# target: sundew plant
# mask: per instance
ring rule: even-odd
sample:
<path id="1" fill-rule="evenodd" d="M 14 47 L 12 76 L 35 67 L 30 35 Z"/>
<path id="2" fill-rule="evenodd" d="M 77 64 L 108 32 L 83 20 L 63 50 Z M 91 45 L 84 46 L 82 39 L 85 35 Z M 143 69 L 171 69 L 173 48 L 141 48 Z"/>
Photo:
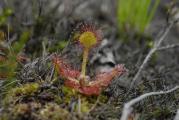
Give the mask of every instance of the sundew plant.
<path id="1" fill-rule="evenodd" d="M 81 71 L 76 70 L 71 68 L 71 65 L 67 64 L 66 61 L 59 56 L 55 54 L 53 57 L 53 62 L 56 69 L 59 75 L 60 76 L 66 80 L 64 82 L 65 86 L 66 86 L 75 90 L 82 94 L 89 96 L 94 95 L 99 95 L 102 91 L 103 89 L 107 87 L 116 76 L 120 76 L 126 72 L 126 70 L 123 64 L 119 64 L 115 66 L 112 70 L 107 72 L 101 73 L 96 74 L 94 78 L 93 76 L 92 78 L 86 74 L 86 72 L 87 66 L 86 68 L 87 63 L 90 58 L 87 56 L 89 56 L 89 52 L 95 47 L 97 47 L 100 43 L 102 39 L 102 36 L 101 31 L 92 24 L 82 24 L 79 28 L 80 32 L 79 36 L 74 40 L 77 42 L 78 42 L 78 46 L 83 48 L 83 60 L 81 66 Z"/>

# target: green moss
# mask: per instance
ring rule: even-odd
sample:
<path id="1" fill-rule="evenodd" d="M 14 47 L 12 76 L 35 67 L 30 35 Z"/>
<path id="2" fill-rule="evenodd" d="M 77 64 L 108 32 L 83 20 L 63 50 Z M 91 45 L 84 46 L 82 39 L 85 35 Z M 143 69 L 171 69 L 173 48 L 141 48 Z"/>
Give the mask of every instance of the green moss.
<path id="1" fill-rule="evenodd" d="M 51 120 L 49 119 L 54 120 L 69 120 L 70 118 L 70 113 L 64 109 L 63 109 L 57 104 L 53 103 L 50 103 L 46 104 L 44 108 L 39 111 L 39 118 L 43 120 Z"/>
<path id="2" fill-rule="evenodd" d="M 6 110 L 2 112 L 0 116 L 0 120 L 21 120 L 28 119 L 30 120 L 31 118 L 32 120 L 37 118 L 36 117 L 37 111 L 43 106 L 39 103 L 35 102 L 31 102 L 27 103 L 20 103 L 13 106 L 9 106 Z"/>
<path id="3" fill-rule="evenodd" d="M 81 113 L 85 113 L 89 112 L 90 108 L 92 107 L 93 103 L 91 103 L 85 98 L 81 98 L 81 106 L 80 110 L 81 108 Z M 76 111 L 78 111 L 79 107 L 78 109 L 78 104 L 77 107 Z"/>
<path id="4" fill-rule="evenodd" d="M 93 96 L 89 97 L 82 95 L 75 91 L 66 87 L 64 87 L 57 89 L 52 90 L 50 89 L 45 89 L 42 91 L 43 93 L 41 93 L 39 89 L 40 85 L 37 83 L 28 83 L 11 89 L 6 95 L 6 96 L 3 101 L 3 105 L 4 109 L 0 117 L 0 120 L 17 120 L 28 119 L 49 120 L 49 119 L 56 120 L 69 120 L 73 117 L 82 117 L 92 109 L 96 103 L 97 99 L 101 102 L 106 102 L 107 98 L 106 96 L 101 95 L 97 97 Z M 55 99 L 47 100 L 43 100 L 45 99 L 38 97 L 42 94 L 45 93 L 50 93 L 53 97 Z M 73 97 L 75 101 L 75 105 L 73 111 L 73 112 L 76 115 L 72 115 L 68 110 L 68 109 L 71 104 L 71 101 Z M 59 89 L 62 89 L 64 95 L 62 98 L 58 93 Z M 61 108 L 60 105 L 64 105 L 64 108 Z M 79 113 L 78 115 L 79 111 L 80 109 L 80 115 Z"/>
<path id="5" fill-rule="evenodd" d="M 0 120 L 8 120 L 8 118 L 9 114 L 5 113 L 0 115 Z"/>
<path id="6" fill-rule="evenodd" d="M 17 88 L 12 89 L 10 94 L 12 94 L 12 96 L 23 95 L 31 95 L 35 93 L 39 88 L 39 84 L 35 83 L 28 83 L 30 84 L 26 84 L 20 87 L 15 87 Z"/>
<path id="7" fill-rule="evenodd" d="M 39 84 L 37 83 L 30 83 L 23 85 L 19 87 L 12 88 L 7 94 L 3 101 L 4 106 L 5 105 L 9 105 L 8 104 L 16 102 L 16 100 L 17 100 L 22 96 L 31 96 L 36 92 L 37 92 L 39 88 Z"/>
<path id="8" fill-rule="evenodd" d="M 78 93 L 72 89 L 71 89 L 67 87 L 63 87 L 62 89 L 64 94 L 65 94 L 64 101 L 66 103 L 70 103 L 72 97 L 74 96 L 78 96 Z"/>
<path id="9" fill-rule="evenodd" d="M 14 107 L 12 111 L 13 117 L 16 118 L 20 117 L 21 116 L 25 116 L 25 114 L 26 114 L 31 111 L 28 109 L 30 109 L 28 105 L 29 104 L 24 104 L 26 103 L 22 104 L 18 104 L 15 106 Z"/>

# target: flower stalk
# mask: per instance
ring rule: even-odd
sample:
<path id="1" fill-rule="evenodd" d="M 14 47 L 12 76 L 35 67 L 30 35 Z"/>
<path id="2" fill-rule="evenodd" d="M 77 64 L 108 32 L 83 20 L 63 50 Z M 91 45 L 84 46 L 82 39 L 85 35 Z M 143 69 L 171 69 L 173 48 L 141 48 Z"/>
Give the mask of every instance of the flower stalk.
<path id="1" fill-rule="evenodd" d="M 89 49 L 87 48 L 85 48 L 83 54 L 83 60 L 82 64 L 81 73 L 82 78 L 85 78 L 86 74 L 86 67 L 88 59 Z"/>

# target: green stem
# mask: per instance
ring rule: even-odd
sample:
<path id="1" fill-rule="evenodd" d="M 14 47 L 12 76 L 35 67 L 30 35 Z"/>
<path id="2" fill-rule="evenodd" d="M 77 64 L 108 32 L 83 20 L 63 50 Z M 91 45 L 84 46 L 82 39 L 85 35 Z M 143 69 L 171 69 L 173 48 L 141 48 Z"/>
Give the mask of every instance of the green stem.
<path id="1" fill-rule="evenodd" d="M 89 49 L 88 48 L 84 48 L 83 59 L 81 71 L 81 74 L 84 78 L 86 74 L 86 67 L 88 56 Z"/>

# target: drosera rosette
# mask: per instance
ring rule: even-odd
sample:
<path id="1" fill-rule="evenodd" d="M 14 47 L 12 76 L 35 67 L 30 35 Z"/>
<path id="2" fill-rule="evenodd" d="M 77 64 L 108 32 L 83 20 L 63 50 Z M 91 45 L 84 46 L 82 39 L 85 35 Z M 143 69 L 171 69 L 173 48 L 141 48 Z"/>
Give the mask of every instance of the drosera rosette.
<path id="1" fill-rule="evenodd" d="M 59 75 L 65 79 L 64 83 L 65 85 L 66 86 L 71 88 L 81 93 L 82 94 L 89 96 L 92 95 L 99 95 L 103 89 L 107 87 L 115 77 L 120 76 L 126 72 L 126 70 L 123 64 L 117 65 L 111 70 L 110 71 L 96 74 L 97 75 L 92 78 L 89 77 L 91 76 L 86 75 L 86 67 L 90 50 L 91 50 L 98 45 L 99 45 L 102 40 L 102 33 L 100 29 L 96 29 L 98 28 L 92 24 L 86 24 L 81 24 L 79 27 L 79 32 L 78 36 L 75 37 L 75 42 L 76 40 L 79 44 L 79 47 L 82 46 L 83 54 L 83 59 L 81 67 L 81 71 L 75 70 L 68 64 L 67 64 L 63 58 L 55 54 L 52 59 L 53 61 L 53 63 Z"/>

